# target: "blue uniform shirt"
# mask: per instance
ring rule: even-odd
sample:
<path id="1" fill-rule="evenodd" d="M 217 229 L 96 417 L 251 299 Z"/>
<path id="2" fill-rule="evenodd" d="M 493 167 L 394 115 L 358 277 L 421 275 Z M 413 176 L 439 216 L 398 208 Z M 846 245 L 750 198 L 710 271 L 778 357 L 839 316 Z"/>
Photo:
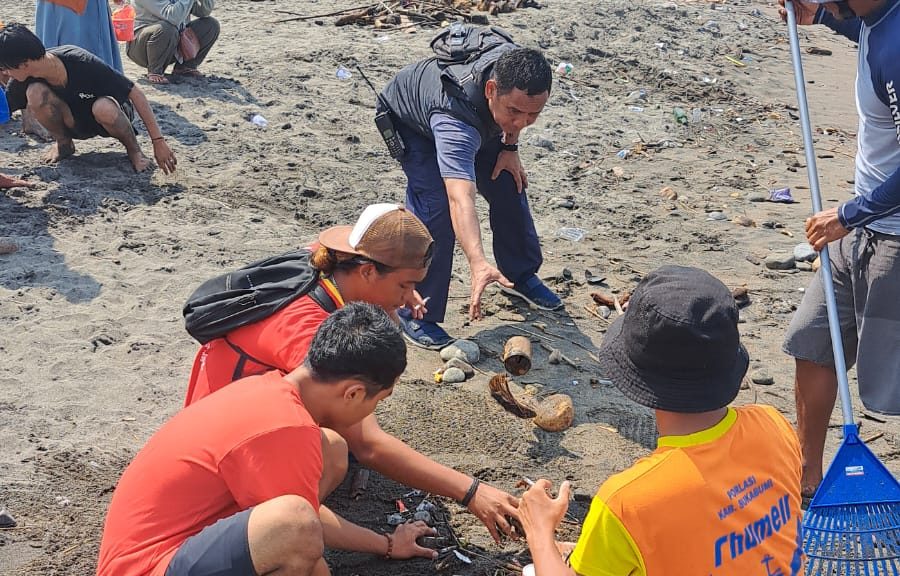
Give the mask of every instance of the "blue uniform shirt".
<path id="1" fill-rule="evenodd" d="M 839 206 L 839 219 L 846 228 L 864 227 L 887 234 L 900 235 L 900 102 L 898 98 L 900 87 L 900 0 L 889 0 L 883 8 L 865 18 L 839 21 L 820 7 L 815 22 L 824 24 L 859 44 L 858 69 L 856 84 L 856 101 L 859 118 L 858 141 L 855 175 L 855 198 Z"/>

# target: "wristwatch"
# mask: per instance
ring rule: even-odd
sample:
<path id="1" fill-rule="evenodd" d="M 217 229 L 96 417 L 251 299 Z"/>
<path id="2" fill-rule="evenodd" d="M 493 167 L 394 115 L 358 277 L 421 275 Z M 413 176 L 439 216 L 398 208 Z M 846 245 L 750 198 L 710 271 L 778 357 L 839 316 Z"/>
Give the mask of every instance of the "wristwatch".
<path id="1" fill-rule="evenodd" d="M 501 146 L 502 150 L 507 151 L 515 152 L 518 151 L 518 145 L 516 144 L 510 144 L 502 143 Z"/>

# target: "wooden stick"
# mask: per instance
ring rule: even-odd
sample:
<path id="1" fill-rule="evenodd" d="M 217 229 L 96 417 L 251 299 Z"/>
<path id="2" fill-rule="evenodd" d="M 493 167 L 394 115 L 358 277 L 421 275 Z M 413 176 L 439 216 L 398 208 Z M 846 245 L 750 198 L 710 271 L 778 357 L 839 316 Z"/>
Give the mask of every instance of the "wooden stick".
<path id="1" fill-rule="evenodd" d="M 275 23 L 280 23 L 296 21 L 302 21 L 341 15 L 352 12 L 358 11 L 369 10 L 379 5 L 377 4 L 369 4 L 365 5 L 341 10 L 328 13 L 316 14 L 314 15 L 300 16 L 276 21 Z M 287 14 L 291 12 L 283 12 Z"/>

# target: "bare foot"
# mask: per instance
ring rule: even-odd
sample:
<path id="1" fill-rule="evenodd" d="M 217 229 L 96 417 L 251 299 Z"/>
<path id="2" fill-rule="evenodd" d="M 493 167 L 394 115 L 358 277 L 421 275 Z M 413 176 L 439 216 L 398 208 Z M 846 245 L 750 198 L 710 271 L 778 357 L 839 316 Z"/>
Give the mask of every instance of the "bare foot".
<path id="1" fill-rule="evenodd" d="M 33 188 L 37 186 L 37 183 L 33 182 L 29 182 L 18 178 L 8 176 L 4 174 L 0 174 L 0 189 L 18 187 L 24 187 Z"/>
<path id="2" fill-rule="evenodd" d="M 54 163 L 73 155 L 75 151 L 74 143 L 71 140 L 67 142 L 53 142 L 45 155 L 45 162 L 50 163 Z"/>
<path id="3" fill-rule="evenodd" d="M 133 154 L 129 154 L 129 158 L 136 172 L 143 172 L 151 166 L 151 162 L 142 152 L 138 151 L 137 153 Z"/>

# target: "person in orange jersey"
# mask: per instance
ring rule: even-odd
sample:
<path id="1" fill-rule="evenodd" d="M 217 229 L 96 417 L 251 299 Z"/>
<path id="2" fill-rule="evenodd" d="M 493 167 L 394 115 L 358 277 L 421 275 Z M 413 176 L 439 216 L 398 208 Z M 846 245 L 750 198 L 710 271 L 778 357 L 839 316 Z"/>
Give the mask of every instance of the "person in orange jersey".
<path id="1" fill-rule="evenodd" d="M 728 407 L 737 395 L 749 363 L 747 350 L 740 344 L 737 307 L 729 290 L 712 275 L 695 268 L 665 266 L 649 274 L 637 287 L 624 315 L 611 325 L 600 349 L 602 372 L 630 399 L 655 411 L 659 436 L 657 450 L 628 469 L 607 479 L 595 496 L 578 541 L 567 562 L 560 556 L 553 532 L 567 510 L 571 487 L 564 481 L 556 498 L 549 496 L 550 481 L 539 480 L 523 495 L 518 513 L 527 536 L 538 576 L 579 575 L 653 576 L 671 574 L 758 576 L 796 576 L 802 569 L 800 526 L 800 454 L 798 438 L 787 420 L 771 406 Z"/>

